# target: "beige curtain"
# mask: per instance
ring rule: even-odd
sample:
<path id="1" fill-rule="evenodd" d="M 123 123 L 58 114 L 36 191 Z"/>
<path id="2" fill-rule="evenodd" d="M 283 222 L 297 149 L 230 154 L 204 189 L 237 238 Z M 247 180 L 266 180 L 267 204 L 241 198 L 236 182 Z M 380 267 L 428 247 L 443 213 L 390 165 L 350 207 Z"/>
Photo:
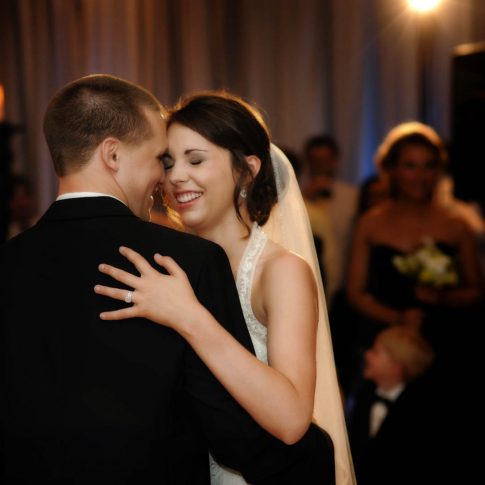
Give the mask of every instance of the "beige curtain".
<path id="1" fill-rule="evenodd" d="M 56 191 L 55 179 L 42 134 L 42 116 L 51 95 L 66 82 L 83 75 L 102 72 L 114 74 L 141 84 L 154 92 L 164 104 L 171 105 L 181 94 L 200 89 L 226 88 L 255 101 L 266 115 L 275 142 L 298 152 L 308 136 L 324 131 L 333 133 L 341 143 L 343 152 L 342 175 L 349 180 L 358 181 L 372 169 L 372 155 L 380 139 L 393 124 L 419 116 L 419 83 L 417 54 L 418 20 L 408 9 L 406 0 L 0 0 L 0 82 L 5 86 L 7 120 L 24 125 L 26 131 L 14 139 L 15 158 L 14 171 L 28 173 L 37 188 L 40 211 L 44 210 L 53 199 Z M 443 0 L 432 34 L 431 87 L 428 94 L 429 121 L 444 137 L 449 134 L 450 62 L 452 49 L 457 44 L 485 40 L 485 6 L 482 0 Z"/>

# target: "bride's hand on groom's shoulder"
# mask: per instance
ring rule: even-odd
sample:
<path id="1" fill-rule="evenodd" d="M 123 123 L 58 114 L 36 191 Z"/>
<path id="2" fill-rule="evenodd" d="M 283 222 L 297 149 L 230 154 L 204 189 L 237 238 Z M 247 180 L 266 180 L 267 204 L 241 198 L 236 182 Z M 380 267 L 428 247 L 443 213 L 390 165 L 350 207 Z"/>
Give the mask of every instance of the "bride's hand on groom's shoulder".
<path id="1" fill-rule="evenodd" d="M 120 247 L 120 253 L 128 259 L 135 267 L 141 276 L 138 276 L 108 264 L 100 264 L 99 268 L 101 272 L 110 276 L 115 280 L 132 289 L 129 295 L 129 290 L 100 285 L 95 285 L 95 293 L 129 303 L 130 306 L 118 310 L 100 313 L 100 318 L 104 320 L 118 320 L 137 317 L 147 318 L 159 324 L 171 327 L 180 332 L 182 326 L 191 320 L 190 316 L 192 308 L 195 313 L 200 305 L 193 291 L 186 274 L 171 257 L 155 254 L 154 259 L 157 264 L 166 270 L 168 274 L 163 274 L 151 266 L 149 262 L 140 254 L 130 248 Z"/>

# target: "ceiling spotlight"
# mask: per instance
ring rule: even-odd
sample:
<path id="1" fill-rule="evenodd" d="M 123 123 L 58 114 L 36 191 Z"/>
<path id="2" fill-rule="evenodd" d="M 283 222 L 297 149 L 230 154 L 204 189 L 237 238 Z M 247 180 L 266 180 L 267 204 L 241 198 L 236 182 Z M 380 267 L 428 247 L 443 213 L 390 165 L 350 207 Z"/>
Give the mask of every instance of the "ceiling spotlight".
<path id="1" fill-rule="evenodd" d="M 412 9 L 422 12 L 424 12 L 432 10 L 437 7 L 441 0 L 409 0 L 409 4 Z"/>

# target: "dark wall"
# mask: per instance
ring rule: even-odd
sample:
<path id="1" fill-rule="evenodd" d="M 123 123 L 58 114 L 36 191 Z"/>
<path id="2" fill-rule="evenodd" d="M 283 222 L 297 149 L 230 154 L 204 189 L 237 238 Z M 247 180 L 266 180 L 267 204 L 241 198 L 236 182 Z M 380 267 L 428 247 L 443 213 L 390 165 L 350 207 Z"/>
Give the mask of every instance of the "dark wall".
<path id="1" fill-rule="evenodd" d="M 456 196 L 465 200 L 478 201 L 484 208 L 485 204 L 485 43 L 461 46 L 455 51 L 452 62 L 452 122 L 451 145 L 451 170 L 455 180 L 455 192 Z"/>

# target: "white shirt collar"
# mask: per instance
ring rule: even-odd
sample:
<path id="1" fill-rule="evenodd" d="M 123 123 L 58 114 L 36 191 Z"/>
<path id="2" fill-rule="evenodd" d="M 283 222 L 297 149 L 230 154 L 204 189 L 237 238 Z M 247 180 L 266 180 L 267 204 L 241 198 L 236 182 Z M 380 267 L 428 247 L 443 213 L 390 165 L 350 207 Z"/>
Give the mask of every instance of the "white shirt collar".
<path id="1" fill-rule="evenodd" d="M 391 401 L 395 401 L 397 399 L 404 389 L 405 385 L 404 384 L 400 384 L 389 390 L 384 390 L 380 388 L 376 388 L 376 394 Z"/>
<path id="2" fill-rule="evenodd" d="M 71 193 L 66 193 L 59 195 L 56 199 L 56 201 L 66 200 L 69 199 L 89 197 L 110 197 L 115 199 L 122 203 L 126 206 L 126 203 L 124 202 L 120 199 L 112 195 L 108 194 L 101 193 L 95 192 L 73 192 Z"/>

